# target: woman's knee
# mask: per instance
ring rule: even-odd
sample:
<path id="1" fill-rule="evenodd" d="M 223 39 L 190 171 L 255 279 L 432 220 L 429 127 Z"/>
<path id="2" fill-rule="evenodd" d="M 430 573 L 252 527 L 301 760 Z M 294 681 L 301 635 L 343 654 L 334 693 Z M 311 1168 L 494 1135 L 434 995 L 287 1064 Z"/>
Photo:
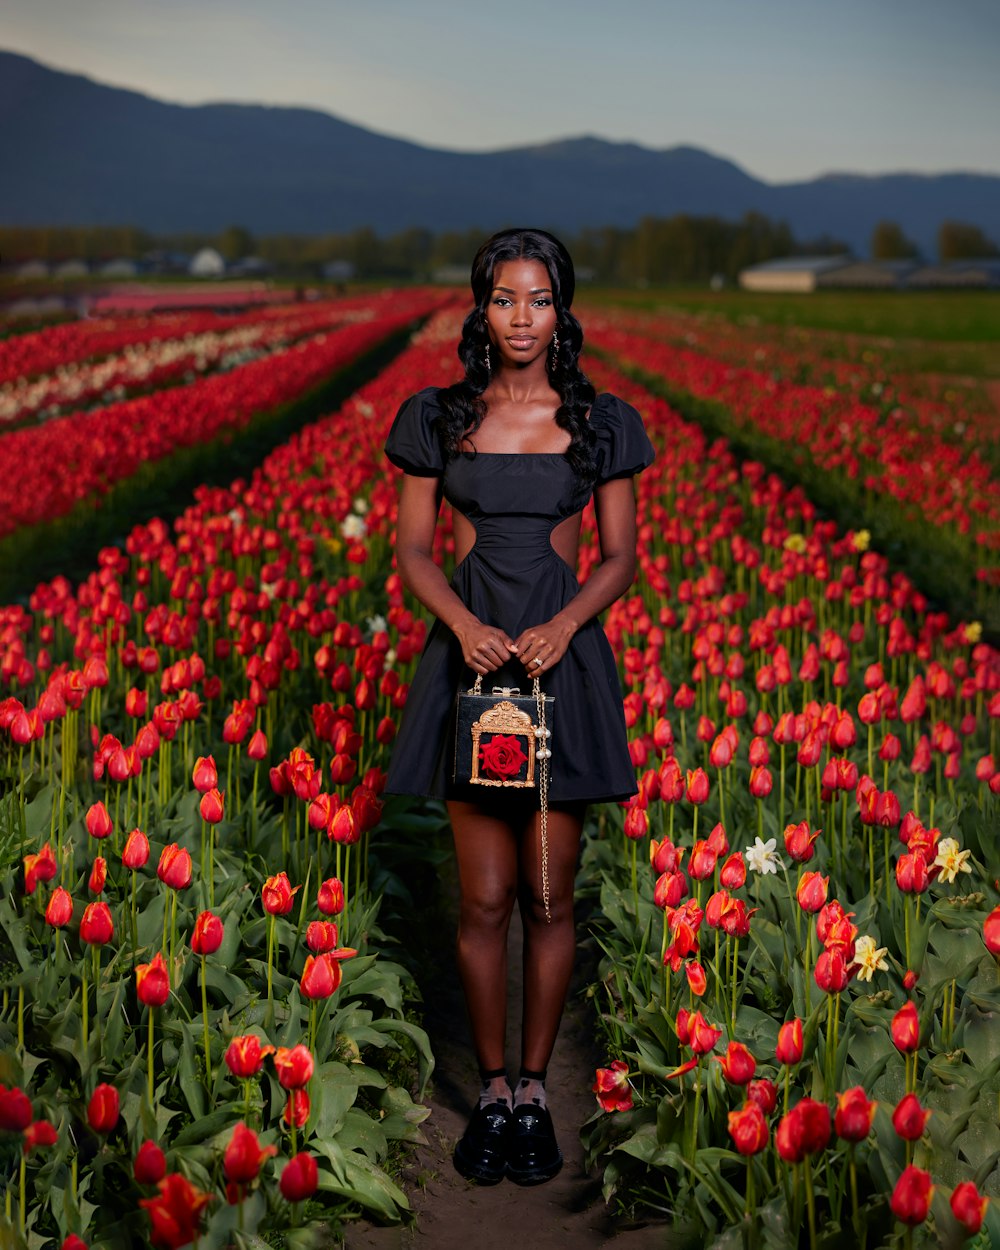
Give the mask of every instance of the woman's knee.
<path id="1" fill-rule="evenodd" d="M 529 926 L 550 930 L 565 926 L 572 928 L 574 924 L 574 893 L 572 881 L 566 889 L 550 882 L 548 905 L 548 912 L 541 882 L 530 882 L 525 884 L 521 891 L 519 901 L 523 922 Z"/>
<path id="2" fill-rule="evenodd" d="M 460 920 L 461 930 L 466 933 L 475 931 L 484 932 L 506 931 L 512 913 L 516 892 L 514 884 L 498 883 L 491 888 L 463 891 L 460 903 Z"/>

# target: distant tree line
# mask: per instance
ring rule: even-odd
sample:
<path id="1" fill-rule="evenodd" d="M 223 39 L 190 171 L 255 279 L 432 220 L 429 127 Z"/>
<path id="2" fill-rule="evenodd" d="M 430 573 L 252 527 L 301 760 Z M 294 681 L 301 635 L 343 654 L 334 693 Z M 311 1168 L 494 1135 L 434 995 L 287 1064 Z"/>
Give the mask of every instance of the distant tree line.
<path id="1" fill-rule="evenodd" d="M 234 225 L 217 234 L 197 233 L 158 235 L 132 227 L 0 227 L 0 263 L 7 265 L 35 259 L 51 262 L 77 258 L 93 263 L 120 258 L 139 261 L 153 253 L 190 253 L 212 245 L 230 262 L 253 254 L 270 263 L 278 274 L 309 279 L 318 276 L 327 262 L 347 262 L 358 279 L 422 280 L 454 265 L 465 270 L 486 233 L 483 229 L 435 233 L 416 227 L 383 237 L 368 227 L 341 234 L 313 235 L 279 234 L 255 237 L 244 226 Z M 738 221 L 684 214 L 663 218 L 647 216 L 634 227 L 585 228 L 575 235 L 557 230 L 570 247 L 578 267 L 597 281 L 630 285 L 700 283 L 717 275 L 732 281 L 748 265 L 785 256 L 849 252 L 845 242 L 829 237 L 798 241 L 787 224 L 750 211 Z M 941 261 L 1000 255 L 996 246 L 976 225 L 945 220 L 938 230 L 938 250 Z M 884 221 L 877 224 L 870 241 L 874 259 L 904 259 L 918 256 L 918 249 L 896 222 Z"/>
<path id="2" fill-rule="evenodd" d="M 939 260 L 943 263 L 958 260 L 994 258 L 1000 256 L 1000 250 L 979 227 L 966 223 L 951 221 L 943 221 L 938 229 L 937 242 Z M 916 243 L 906 237 L 899 224 L 892 221 L 880 221 L 873 230 L 870 247 L 872 260 L 910 260 L 920 258 L 920 250 Z"/>

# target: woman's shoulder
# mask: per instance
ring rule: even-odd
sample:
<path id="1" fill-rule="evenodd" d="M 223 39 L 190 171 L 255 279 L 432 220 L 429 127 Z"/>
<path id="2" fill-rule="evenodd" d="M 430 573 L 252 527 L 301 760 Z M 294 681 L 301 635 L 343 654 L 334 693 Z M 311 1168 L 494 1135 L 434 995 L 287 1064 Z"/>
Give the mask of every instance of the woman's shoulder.
<path id="1" fill-rule="evenodd" d="M 589 418 L 597 428 L 619 427 L 637 422 L 642 425 L 641 415 L 635 407 L 611 392 L 601 392 L 596 395 L 590 411 Z"/>
<path id="2" fill-rule="evenodd" d="M 613 478 L 629 476 L 646 468 L 654 459 L 655 453 L 645 429 L 641 415 L 635 407 L 611 392 L 602 392 L 596 396 L 591 409 L 590 420 L 597 438 L 598 468 L 597 483 Z"/>
<path id="3" fill-rule="evenodd" d="M 403 401 L 402 408 L 419 409 L 428 409 L 435 413 L 439 410 L 439 395 L 445 388 L 441 386 L 429 385 L 410 395 L 407 399 Z"/>
<path id="4" fill-rule="evenodd" d="M 390 461 L 406 472 L 420 476 L 437 476 L 443 471 L 444 464 L 437 424 L 440 408 L 438 398 L 442 387 L 428 386 L 412 394 L 400 405 L 385 443 L 385 453 Z"/>

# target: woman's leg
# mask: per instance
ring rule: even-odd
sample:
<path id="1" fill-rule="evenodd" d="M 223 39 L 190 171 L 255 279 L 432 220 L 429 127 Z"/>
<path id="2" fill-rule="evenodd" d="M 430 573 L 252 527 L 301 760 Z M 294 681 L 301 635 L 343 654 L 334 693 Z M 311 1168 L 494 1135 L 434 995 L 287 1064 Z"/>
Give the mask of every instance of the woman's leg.
<path id="1" fill-rule="evenodd" d="M 586 807 L 583 803 L 548 807 L 548 868 L 551 923 L 546 920 L 542 886 L 540 813 L 534 813 L 521 834 L 519 900 L 524 930 L 522 1068 L 540 1072 L 545 1070 L 555 1042 L 574 963 L 576 942 L 573 908 L 574 886 L 580 839 Z"/>
<path id="2" fill-rule="evenodd" d="M 460 882 L 460 913 L 457 946 L 457 960 L 469 1013 L 474 1045 L 481 1072 L 505 1068 L 505 1046 L 508 928 L 517 891 L 518 845 L 516 829 L 501 816 L 493 815 L 475 803 L 453 800 L 447 804 L 453 832 Z"/>

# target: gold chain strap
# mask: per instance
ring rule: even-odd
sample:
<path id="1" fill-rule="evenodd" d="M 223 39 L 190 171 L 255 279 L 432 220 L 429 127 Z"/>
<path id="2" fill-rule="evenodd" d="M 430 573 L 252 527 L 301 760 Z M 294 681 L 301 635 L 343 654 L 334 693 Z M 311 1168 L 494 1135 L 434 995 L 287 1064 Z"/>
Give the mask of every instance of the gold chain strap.
<path id="1" fill-rule="evenodd" d="M 533 691 L 536 701 L 538 716 L 538 736 L 542 745 L 536 750 L 536 758 L 539 762 L 539 783 L 542 871 L 542 889 L 545 914 L 547 923 L 551 923 L 549 879 L 548 872 L 548 831 L 547 827 L 548 805 L 548 764 L 552 754 L 548 744 L 549 736 L 545 716 L 545 699 L 541 689 L 539 677 L 535 676 L 533 683 Z"/>

